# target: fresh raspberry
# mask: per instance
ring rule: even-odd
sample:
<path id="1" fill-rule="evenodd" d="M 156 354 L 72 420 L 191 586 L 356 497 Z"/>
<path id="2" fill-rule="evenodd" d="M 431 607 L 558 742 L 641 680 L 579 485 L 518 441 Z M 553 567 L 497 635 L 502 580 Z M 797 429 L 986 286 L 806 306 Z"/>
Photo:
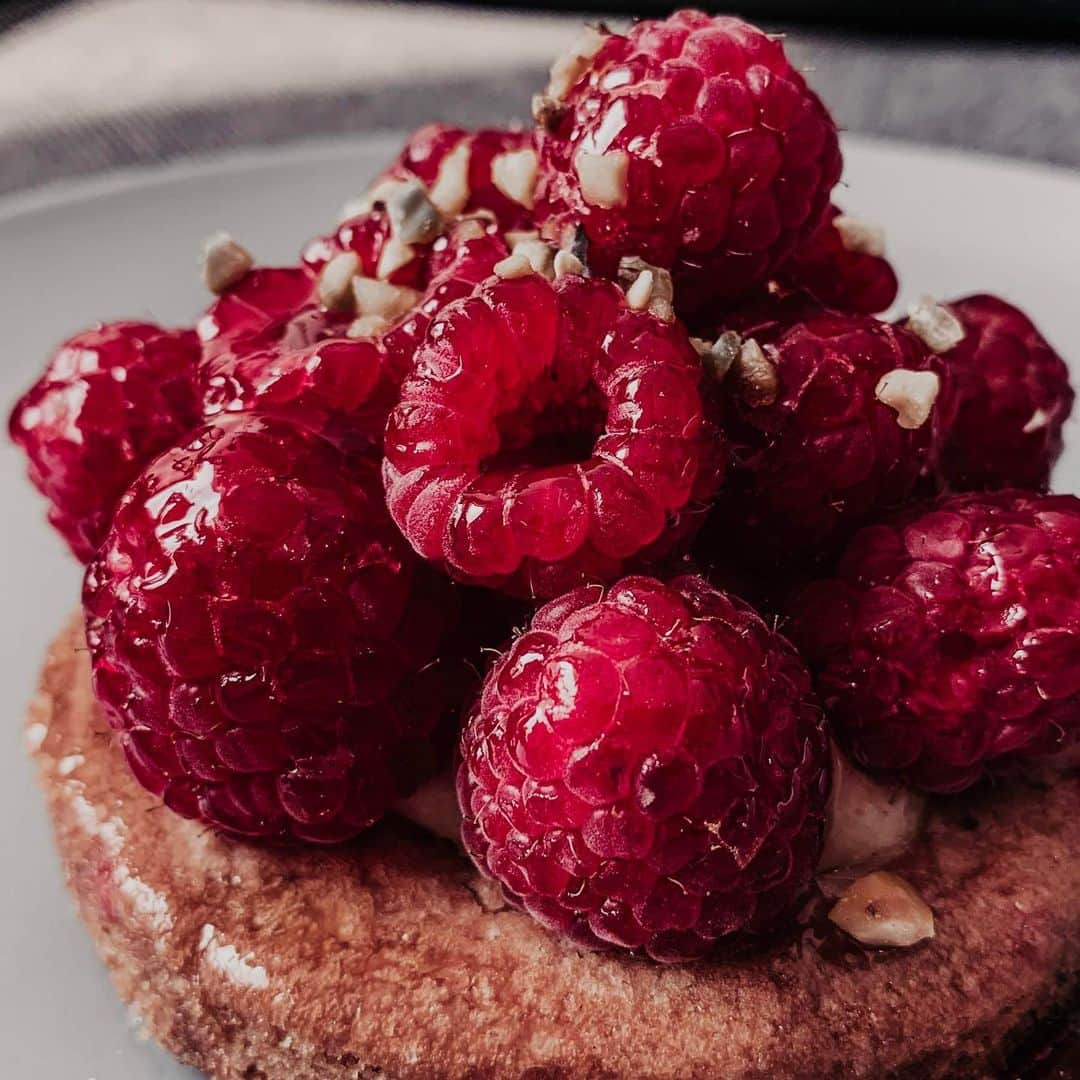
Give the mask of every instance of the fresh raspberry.
<path id="1" fill-rule="evenodd" d="M 821 847 L 829 777 L 829 750 L 820 711 L 812 702 L 808 672 L 792 648 L 746 606 L 697 577 L 681 577 L 666 585 L 647 577 L 630 577 L 608 587 L 585 586 L 541 608 L 528 629 L 496 663 L 463 734 L 458 779 L 463 841 L 479 868 L 500 882 L 508 897 L 547 926 L 590 948 L 631 948 L 667 963 L 696 957 L 741 931 L 763 931 L 791 906 L 811 879 Z"/>
<path id="2" fill-rule="evenodd" d="M 346 458 L 327 441 L 276 419 L 250 414 L 218 419 L 158 458 L 137 480 L 117 510 L 111 530 L 87 572 L 84 599 L 95 686 L 137 779 L 172 809 L 234 835 L 279 840 L 340 841 L 366 828 L 435 765 L 432 739 L 448 711 L 447 685 L 458 678 L 450 663 L 436 661 L 452 614 L 452 589 L 412 555 L 385 512 L 376 463 Z"/>
<path id="3" fill-rule="evenodd" d="M 1072 409 L 1074 394 L 1069 384 L 1067 366 L 1024 313 L 1003 300 L 989 295 L 977 295 L 950 302 L 947 306 L 965 329 L 964 339 L 942 356 L 954 376 L 957 388 L 957 415 L 945 443 L 941 467 L 946 483 L 958 490 L 1016 487 L 1046 490 L 1052 468 L 1062 450 L 1062 428 Z"/>
<path id="4" fill-rule="evenodd" d="M 537 273 L 507 279 L 493 277 L 468 298 L 448 306 L 432 326 L 386 429 L 384 475 L 391 514 L 416 550 L 458 578 L 528 596 L 550 597 L 584 581 L 616 578 L 626 563 L 664 551 L 698 522 L 702 505 L 719 482 L 716 437 L 705 420 L 699 390 L 701 366 L 682 327 L 646 311 L 631 310 L 623 293 L 612 283 L 571 275 L 553 284 Z"/>
<path id="5" fill-rule="evenodd" d="M 756 562 L 765 557 L 798 566 L 819 556 L 847 532 L 872 516 L 908 500 L 919 477 L 934 465 L 950 398 L 938 361 L 913 334 L 875 319 L 812 309 L 804 298 L 794 297 L 769 309 L 771 321 L 746 320 L 747 337 L 727 345 L 736 355 L 718 388 L 720 424 L 732 447 L 731 471 L 701 542 L 747 554 Z"/>
<path id="6" fill-rule="evenodd" d="M 358 310 L 347 316 L 328 312 L 318 304 L 316 280 L 300 269 L 253 271 L 233 292 L 215 305 L 210 317 L 215 327 L 225 324 L 225 331 L 207 335 L 200 371 L 204 416 L 211 418 L 221 413 L 256 410 L 287 418 L 320 433 L 350 452 L 381 444 L 387 415 L 397 400 L 397 388 L 434 315 L 449 302 L 469 293 L 507 253 L 505 245 L 492 231 L 462 224 L 432 243 L 424 268 L 430 275 L 414 304 L 373 335 L 354 339 L 344 336 L 348 319 L 365 313 Z M 226 321 L 247 299 L 247 290 L 261 290 L 249 317 Z M 278 287 L 263 290 L 259 275 Z"/>
<path id="7" fill-rule="evenodd" d="M 486 211 L 494 214 L 501 230 L 527 230 L 532 228 L 532 212 L 538 162 L 533 132 L 501 129 L 482 129 L 474 132 L 431 122 L 410 135 L 396 161 L 374 184 L 372 190 L 377 193 L 383 181 L 412 177 L 422 180 L 439 209 L 449 214 L 466 214 Z"/>
<path id="8" fill-rule="evenodd" d="M 894 303 L 898 290 L 898 280 L 895 272 L 883 253 L 881 238 L 873 228 L 854 221 L 832 205 L 821 225 L 785 264 L 778 276 L 782 287 L 801 289 L 812 295 L 824 306 L 840 312 L 869 315 L 882 312 Z"/>
<path id="9" fill-rule="evenodd" d="M 169 330 L 145 323 L 130 321 L 99 325 L 70 338 L 55 353 L 41 378 L 17 403 L 8 422 L 11 439 L 27 453 L 31 480 L 50 502 L 49 519 L 81 561 L 89 560 L 104 536 L 115 507 L 127 486 L 150 460 L 198 422 L 195 386 L 198 340 L 191 330 Z"/>
<path id="10" fill-rule="evenodd" d="M 1004 760 L 1055 752 L 1080 740 L 1080 500 L 1073 496 L 1047 496 L 1013 490 L 941 498 L 927 508 L 912 509 L 891 522 L 868 527 L 854 537 L 833 579 L 807 586 L 792 605 L 791 632 L 817 669 L 817 684 L 828 715 L 853 757 L 865 768 L 896 773 L 927 790 L 949 792 L 965 788 Z"/>
<path id="11" fill-rule="evenodd" d="M 590 266 L 609 277 L 622 256 L 637 256 L 673 271 L 680 313 L 687 314 L 765 282 L 820 226 L 843 166 L 834 122 L 820 101 L 785 57 L 781 41 L 736 18 L 683 10 L 662 21 L 642 21 L 623 34 L 608 34 L 577 50 L 578 63 L 557 63 L 548 96 L 539 102 L 540 171 L 535 214 L 548 236 L 559 240 L 580 224 L 588 235 Z"/>

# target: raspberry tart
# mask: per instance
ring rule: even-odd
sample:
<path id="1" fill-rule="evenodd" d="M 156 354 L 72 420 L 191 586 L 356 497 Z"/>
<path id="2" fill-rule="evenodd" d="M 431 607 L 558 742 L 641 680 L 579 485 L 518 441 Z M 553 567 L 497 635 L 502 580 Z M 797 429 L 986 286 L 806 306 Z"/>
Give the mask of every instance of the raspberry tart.
<path id="1" fill-rule="evenodd" d="M 192 330 L 118 321 L 69 338 L 12 413 L 11 428 L 54 524 L 86 567 L 82 607 L 51 648 L 26 727 L 71 892 L 120 993 L 148 1032 L 181 1059 L 219 1080 L 923 1077 L 1054 1076 L 1052 1050 L 1080 984 L 1080 500 L 1048 489 L 1073 399 L 1066 364 L 1023 312 L 997 297 L 917 301 L 897 323 L 878 317 L 898 293 L 879 228 L 846 216 L 832 201 L 842 165 L 834 121 L 774 37 L 733 18 L 684 11 L 619 32 L 593 27 L 554 64 L 530 129 L 420 128 L 333 230 L 307 243 L 295 265 L 265 267 L 226 233 L 203 250 L 211 302 Z"/>

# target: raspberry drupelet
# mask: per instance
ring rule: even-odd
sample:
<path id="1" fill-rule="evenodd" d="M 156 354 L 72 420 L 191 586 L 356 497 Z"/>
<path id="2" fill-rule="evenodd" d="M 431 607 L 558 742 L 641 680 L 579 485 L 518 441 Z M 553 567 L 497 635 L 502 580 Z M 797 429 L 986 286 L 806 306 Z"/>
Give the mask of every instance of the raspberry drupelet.
<path id="1" fill-rule="evenodd" d="M 1070 495 L 1052 496 L 1012 490 L 946 497 L 855 535 L 833 578 L 807 586 L 794 600 L 789 630 L 816 670 L 818 690 L 831 723 L 858 764 L 869 770 L 897 774 L 926 790 L 958 792 L 1009 759 L 1056 753 L 1080 740 L 1080 500 Z"/>
<path id="2" fill-rule="evenodd" d="M 414 548 L 461 581 L 499 587 L 522 596 L 552 597 L 584 581 L 612 580 L 631 562 L 658 557 L 695 528 L 720 478 L 722 452 L 716 434 L 704 417 L 700 393 L 701 365 L 682 326 L 646 310 L 635 310 L 617 285 L 573 274 L 552 282 L 525 267 L 519 277 L 492 277 L 471 296 L 447 307 L 433 324 L 386 428 L 384 475 L 390 512 Z"/>
<path id="3" fill-rule="evenodd" d="M 881 313 L 893 304 L 897 297 L 898 281 L 895 271 L 884 255 L 884 235 L 880 229 L 845 215 L 837 206 L 831 206 L 821 225 L 784 265 L 778 275 L 780 287 L 804 290 L 827 308 L 844 313 L 870 315 Z"/>
<path id="4" fill-rule="evenodd" d="M 989 489 L 1015 487 L 1046 490 L 1052 468 L 1063 449 L 1062 428 L 1072 409 L 1074 397 L 1065 363 L 1022 311 L 993 295 L 976 295 L 948 302 L 945 307 L 960 322 L 964 338 L 941 356 L 954 378 L 957 390 L 957 414 L 944 445 L 941 470 L 946 484 L 955 490 Z"/>
<path id="5" fill-rule="evenodd" d="M 549 238 L 564 243 L 566 233 L 582 225 L 588 237 L 590 266 L 611 277 L 621 257 L 637 256 L 673 271 L 681 314 L 688 315 L 764 283 L 821 225 L 842 166 L 835 124 L 821 102 L 786 58 L 781 41 L 736 18 L 680 10 L 665 20 L 637 22 L 625 35 L 594 31 L 554 67 L 547 95 L 538 100 L 540 167 L 535 216 Z"/>
<path id="6" fill-rule="evenodd" d="M 531 230 L 538 162 L 533 132 L 507 129 L 482 129 L 474 132 L 438 123 L 423 125 L 410 135 L 396 161 L 372 186 L 371 195 L 378 196 L 388 181 L 414 177 L 423 182 L 433 203 L 446 215 L 486 212 L 493 214 L 502 231 Z"/>
<path id="7" fill-rule="evenodd" d="M 88 561 L 104 536 L 115 506 L 127 487 L 149 461 L 197 423 L 198 411 L 195 378 L 199 353 L 197 336 L 191 330 L 170 330 L 142 322 L 125 321 L 95 326 L 62 343 L 41 377 L 16 405 L 9 421 L 10 437 L 28 456 L 30 479 L 50 502 L 49 519 L 81 561 Z"/>
<path id="8" fill-rule="evenodd" d="M 411 553 L 386 514 L 375 461 L 345 457 L 327 441 L 276 419 L 250 414 L 213 421 L 161 456 L 136 481 L 118 509 L 111 530 L 86 574 L 84 601 L 95 688 L 137 780 L 175 811 L 238 837 L 334 843 L 359 833 L 438 765 L 438 736 L 456 708 L 461 678 L 445 642 L 454 617 L 454 590 Z"/>
<path id="9" fill-rule="evenodd" d="M 357 273 L 358 287 L 346 278 L 342 287 L 356 292 L 346 310 L 327 310 L 327 285 L 302 269 L 255 270 L 214 306 L 201 327 L 205 337 L 200 373 L 203 413 L 208 419 L 222 413 L 258 410 L 298 422 L 351 451 L 381 446 L 386 419 L 397 398 L 397 388 L 432 318 L 446 304 L 469 293 L 508 252 L 494 230 L 465 221 L 434 241 L 425 255 L 422 291 L 381 283 Z M 372 303 L 381 303 L 381 315 L 372 310 Z"/>
<path id="10" fill-rule="evenodd" d="M 821 849 L 830 772 L 829 750 L 820 709 L 813 703 L 808 672 L 794 650 L 747 606 L 697 577 L 680 577 L 667 584 L 645 577 L 629 577 L 609 586 L 584 586 L 548 604 L 491 670 L 462 737 L 458 782 L 464 844 L 481 870 L 501 883 L 508 897 L 548 927 L 587 947 L 637 950 L 666 963 L 692 959 L 746 931 L 765 931 L 798 899 L 810 881 Z"/>
<path id="11" fill-rule="evenodd" d="M 939 361 L 913 333 L 869 317 L 842 315 L 817 308 L 803 297 L 793 296 L 769 309 L 765 321 L 745 320 L 744 335 L 723 334 L 705 363 L 719 352 L 717 403 L 720 426 L 731 445 L 731 467 L 702 541 L 750 558 L 751 563 L 803 565 L 829 552 L 846 534 L 873 516 L 908 501 L 919 478 L 933 468 L 950 411 L 951 395 Z"/>

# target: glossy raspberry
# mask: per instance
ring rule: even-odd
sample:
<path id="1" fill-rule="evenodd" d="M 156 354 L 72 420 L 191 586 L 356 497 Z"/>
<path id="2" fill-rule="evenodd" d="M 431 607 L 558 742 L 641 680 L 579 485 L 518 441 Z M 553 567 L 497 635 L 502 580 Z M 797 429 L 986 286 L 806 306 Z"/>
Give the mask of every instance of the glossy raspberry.
<path id="1" fill-rule="evenodd" d="M 496 586 L 521 595 L 551 597 L 583 581 L 614 579 L 626 563 L 663 550 L 699 521 L 701 505 L 715 489 L 719 471 L 716 438 L 704 418 L 699 389 L 701 366 L 682 327 L 647 312 L 630 310 L 622 292 L 611 283 L 571 275 L 554 284 L 534 273 L 506 280 L 494 276 L 469 297 L 446 308 L 432 326 L 386 429 L 384 475 L 390 512 L 415 549 L 462 581 Z"/>
<path id="2" fill-rule="evenodd" d="M 795 564 L 816 558 L 853 527 L 909 498 L 918 479 L 934 464 L 948 410 L 948 386 L 940 377 L 941 364 L 913 334 L 875 319 L 810 309 L 805 300 L 794 296 L 783 314 L 796 313 L 795 322 L 785 318 L 746 325 L 747 341 L 756 341 L 775 378 L 771 395 L 741 376 L 738 363 L 727 372 L 718 388 L 720 424 L 732 446 L 731 470 L 707 529 L 710 540 L 756 557 L 777 555 Z M 927 419 L 915 428 L 904 428 L 897 410 L 878 399 L 878 388 L 884 376 L 896 370 L 937 373 L 929 390 L 937 393 Z"/>
<path id="3" fill-rule="evenodd" d="M 505 245 L 492 231 L 460 226 L 434 242 L 425 258 L 425 279 L 416 304 L 375 335 L 356 339 L 345 336 L 346 323 L 362 310 L 346 316 L 328 312 L 317 303 L 315 279 L 301 269 L 255 271 L 213 308 L 209 319 L 223 330 L 212 335 L 207 321 L 202 328 L 206 336 L 200 372 L 204 416 L 255 410 L 280 416 L 310 428 L 350 451 L 381 445 L 387 415 L 397 400 L 397 388 L 434 316 L 446 304 L 469 293 L 507 253 Z M 233 319 L 241 301 L 253 308 L 248 317 Z M 251 304 L 248 291 L 259 291 L 259 301 Z"/>
<path id="4" fill-rule="evenodd" d="M 137 779 L 175 811 L 234 835 L 279 840 L 340 841 L 366 828 L 434 765 L 432 739 L 453 704 L 445 695 L 458 674 L 438 660 L 453 612 L 450 589 L 413 556 L 386 514 L 375 462 L 346 458 L 324 440 L 283 422 L 254 414 L 222 419 L 199 430 L 157 459 L 138 479 L 118 509 L 110 533 L 87 572 L 84 600 L 96 689 Z"/>
<path id="5" fill-rule="evenodd" d="M 835 125 L 821 102 L 786 58 L 781 41 L 736 18 L 680 10 L 664 21 L 639 21 L 624 35 L 610 34 L 563 97 L 545 103 L 538 139 L 541 158 L 536 215 L 548 234 L 559 238 L 581 223 L 588 234 L 590 266 L 610 276 L 621 256 L 638 256 L 674 271 L 677 304 L 685 315 L 722 298 L 736 296 L 767 279 L 820 226 L 842 166 Z"/>
<path id="6" fill-rule="evenodd" d="M 474 132 L 438 123 L 423 125 L 410 135 L 396 161 L 372 186 L 375 191 L 383 180 L 415 177 L 421 180 L 436 198 L 445 191 L 450 200 L 444 207 L 454 213 L 467 214 L 485 210 L 493 214 L 502 230 L 531 230 L 537 160 L 533 132 L 504 129 L 482 129 Z M 457 169 L 459 177 L 451 175 Z"/>
<path id="7" fill-rule="evenodd" d="M 198 340 L 191 330 L 167 330 L 147 323 L 127 321 L 98 325 L 71 338 L 58 348 L 40 379 L 15 406 L 9 422 L 10 437 L 28 455 L 30 479 L 50 502 L 49 519 L 81 561 L 90 559 L 105 533 L 117 502 L 143 466 L 196 423 L 198 414 L 195 386 Z"/>
<path id="8" fill-rule="evenodd" d="M 785 264 L 778 276 L 783 287 L 804 290 L 812 295 L 824 306 L 840 312 L 870 315 L 880 313 L 893 304 L 898 293 L 898 279 L 892 266 L 884 256 L 850 248 L 834 223 L 843 212 L 833 205 L 820 226 Z"/>
<path id="9" fill-rule="evenodd" d="M 957 382 L 958 412 L 944 446 L 942 470 L 946 483 L 957 490 L 992 489 L 1012 486 L 1046 490 L 1052 467 L 1062 452 L 1062 427 L 1071 412 L 1074 398 L 1065 363 L 1022 311 L 992 295 L 976 295 L 950 302 L 947 306 L 963 325 L 966 337 L 942 357 Z"/>
<path id="10" fill-rule="evenodd" d="M 857 762 L 869 769 L 897 773 L 925 789 L 946 792 L 967 788 L 989 769 L 1009 759 L 1054 752 L 1080 740 L 1080 500 L 1073 496 L 1047 496 L 1013 490 L 946 497 L 887 523 L 866 528 L 853 539 L 834 578 L 808 586 L 794 603 L 791 631 L 817 669 L 817 685 L 830 720 Z"/>
<path id="11" fill-rule="evenodd" d="M 746 606 L 697 577 L 678 578 L 666 585 L 652 578 L 630 577 L 608 587 L 585 586 L 547 605 L 489 673 L 480 699 L 463 733 L 458 782 L 465 845 L 480 869 L 500 881 L 508 897 L 547 926 L 588 947 L 639 950 L 668 963 L 701 955 L 740 932 L 765 930 L 792 904 L 810 881 L 821 848 L 824 811 L 829 785 L 829 754 L 820 710 L 812 703 L 809 675 L 793 649 Z"/>

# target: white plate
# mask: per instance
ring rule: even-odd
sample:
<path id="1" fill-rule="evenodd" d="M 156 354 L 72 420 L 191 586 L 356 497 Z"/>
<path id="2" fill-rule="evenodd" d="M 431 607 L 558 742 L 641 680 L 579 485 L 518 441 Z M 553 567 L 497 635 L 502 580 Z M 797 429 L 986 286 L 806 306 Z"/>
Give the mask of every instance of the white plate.
<path id="1" fill-rule="evenodd" d="M 292 260 L 302 240 L 326 227 L 340 205 L 389 159 L 398 140 L 382 137 L 358 141 L 311 144 L 265 153 L 236 153 L 209 161 L 127 172 L 0 202 L 0 311 L 4 342 L 0 402 L 5 409 L 32 380 L 57 340 L 97 319 L 140 315 L 174 323 L 189 321 L 206 302 L 195 273 L 196 248 L 204 235 L 226 226 L 265 262 Z M 140 1080 L 193 1075 L 135 1037 L 63 889 L 44 812 L 21 747 L 21 720 L 45 646 L 77 601 L 80 572 L 44 523 L 42 503 L 24 480 L 20 456 L 6 445 L 0 452 L 0 503 L 7 519 L 0 544 L 0 688 L 9 725 L 0 756 L 0 854 L 6 886 L 0 889 L 0 1075 L 41 1080 Z M 997 292 L 1027 308 L 1063 354 L 1080 359 L 1080 176 L 1062 170 L 899 144 L 848 139 L 844 209 L 887 225 L 891 254 L 903 277 L 905 301 L 925 292 L 944 297 L 985 290 Z M 1059 490 L 1080 490 L 1080 438 L 1072 430 L 1072 447 L 1056 474 Z"/>

